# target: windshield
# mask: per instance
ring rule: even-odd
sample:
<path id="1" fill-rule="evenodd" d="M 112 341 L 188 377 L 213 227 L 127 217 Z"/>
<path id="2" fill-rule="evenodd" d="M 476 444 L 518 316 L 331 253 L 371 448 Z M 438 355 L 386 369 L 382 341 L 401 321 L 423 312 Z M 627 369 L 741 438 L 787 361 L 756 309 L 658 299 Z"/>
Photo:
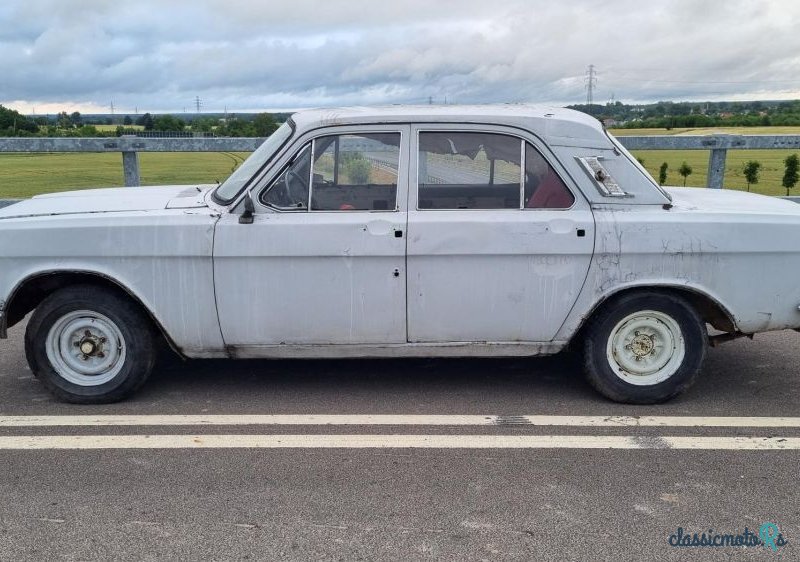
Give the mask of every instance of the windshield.
<path id="1" fill-rule="evenodd" d="M 266 164 L 293 134 L 294 126 L 290 119 L 281 126 L 254 151 L 241 166 L 237 169 L 218 187 L 214 194 L 214 199 L 221 203 L 227 204 L 237 196 L 243 188 Z"/>

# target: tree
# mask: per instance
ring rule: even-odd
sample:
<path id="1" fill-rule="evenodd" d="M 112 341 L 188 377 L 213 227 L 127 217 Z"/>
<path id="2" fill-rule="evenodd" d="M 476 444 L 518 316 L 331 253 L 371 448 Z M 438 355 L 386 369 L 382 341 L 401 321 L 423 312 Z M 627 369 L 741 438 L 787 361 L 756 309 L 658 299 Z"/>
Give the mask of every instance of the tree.
<path id="1" fill-rule="evenodd" d="M 784 159 L 785 171 L 782 181 L 782 186 L 786 188 L 786 195 L 790 195 L 790 189 L 794 187 L 800 178 L 798 171 L 800 167 L 800 161 L 798 158 L 797 154 L 793 154 Z"/>
<path id="2" fill-rule="evenodd" d="M 230 115 L 217 129 L 217 134 L 222 136 L 239 137 L 251 137 L 256 136 L 252 123 L 238 118 L 234 115 Z"/>
<path id="3" fill-rule="evenodd" d="M 76 129 L 77 136 L 84 137 L 91 137 L 98 136 L 98 132 L 97 128 L 93 125 L 83 125 Z"/>
<path id="4" fill-rule="evenodd" d="M 751 184 L 757 184 L 759 181 L 759 171 L 762 165 L 757 161 L 752 160 L 747 162 L 746 162 L 743 169 L 743 173 L 747 182 L 747 190 L 750 191 Z"/>
<path id="5" fill-rule="evenodd" d="M 63 111 L 58 114 L 57 119 L 57 127 L 61 129 L 68 129 L 73 127 L 73 124 L 71 120 L 69 115 L 64 111 Z"/>
<path id="6" fill-rule="evenodd" d="M 78 127 L 82 126 L 83 122 L 82 121 L 82 117 L 80 113 L 76 111 L 71 114 L 69 118 L 73 126 Z"/>
<path id="7" fill-rule="evenodd" d="M 153 116 L 149 113 L 145 113 L 134 122 L 138 125 L 143 126 L 144 130 L 148 131 L 153 130 L 154 124 Z"/>
<path id="8" fill-rule="evenodd" d="M 679 168 L 678 172 L 684 179 L 683 185 L 686 186 L 686 181 L 688 176 L 692 174 L 693 170 L 691 166 L 685 161 L 684 161 Z"/>
<path id="9" fill-rule="evenodd" d="M 0 135 L 16 135 L 23 131 L 30 133 L 37 133 L 39 126 L 37 122 L 22 115 L 15 110 L 12 110 L 0 105 Z"/>
<path id="10" fill-rule="evenodd" d="M 184 121 L 172 115 L 159 115 L 153 119 L 153 129 L 157 131 L 184 131 L 186 125 Z"/>
<path id="11" fill-rule="evenodd" d="M 132 118 L 128 115 L 126 115 L 123 120 L 123 124 L 126 126 L 129 126 L 133 124 L 133 122 Z"/>
<path id="12" fill-rule="evenodd" d="M 197 118 L 192 120 L 191 125 L 191 130 L 194 132 L 210 132 L 214 129 L 215 122 L 213 119 L 207 118 Z"/>
<path id="13" fill-rule="evenodd" d="M 658 181 L 659 185 L 664 185 L 667 180 L 668 162 L 664 162 L 660 165 L 659 170 Z"/>
<path id="14" fill-rule="evenodd" d="M 253 123 L 255 134 L 260 137 L 266 137 L 272 134 L 278 127 L 278 125 L 272 115 L 268 113 L 260 113 L 254 118 Z"/>

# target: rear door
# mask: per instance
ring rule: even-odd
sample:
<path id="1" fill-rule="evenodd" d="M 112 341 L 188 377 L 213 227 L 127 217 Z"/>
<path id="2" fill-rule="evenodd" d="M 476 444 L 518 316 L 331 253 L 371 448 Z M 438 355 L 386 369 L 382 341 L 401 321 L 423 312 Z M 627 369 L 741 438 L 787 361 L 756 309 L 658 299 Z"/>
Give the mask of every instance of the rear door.
<path id="1" fill-rule="evenodd" d="M 412 131 L 411 187 L 409 197 L 408 250 L 408 333 L 410 342 L 542 342 L 551 341 L 574 304 L 586 278 L 593 250 L 594 222 L 590 208 L 554 157 L 538 140 L 513 129 L 464 125 L 415 127 Z"/>

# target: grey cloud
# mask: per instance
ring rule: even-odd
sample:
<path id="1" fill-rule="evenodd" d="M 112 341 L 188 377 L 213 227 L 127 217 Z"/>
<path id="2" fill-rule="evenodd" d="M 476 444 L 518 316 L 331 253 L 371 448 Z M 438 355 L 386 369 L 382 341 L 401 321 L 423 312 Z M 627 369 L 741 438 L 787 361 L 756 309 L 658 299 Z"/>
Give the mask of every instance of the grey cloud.
<path id="1" fill-rule="evenodd" d="M 273 108 L 362 103 L 424 102 L 429 96 L 460 102 L 522 101 L 572 103 L 584 100 L 583 71 L 592 62 L 600 69 L 597 99 L 644 100 L 752 95 L 766 97 L 799 91 L 800 38 L 791 27 L 800 15 L 800 4 L 775 1 L 654 0 L 650 2 L 577 0 L 560 4 L 537 0 L 458 1 L 322 2 L 307 0 L 256 2 L 240 0 L 106 1 L 10 0 L 0 5 L 0 100 L 82 101 L 155 111 L 180 110 L 199 94 L 208 110 Z"/>

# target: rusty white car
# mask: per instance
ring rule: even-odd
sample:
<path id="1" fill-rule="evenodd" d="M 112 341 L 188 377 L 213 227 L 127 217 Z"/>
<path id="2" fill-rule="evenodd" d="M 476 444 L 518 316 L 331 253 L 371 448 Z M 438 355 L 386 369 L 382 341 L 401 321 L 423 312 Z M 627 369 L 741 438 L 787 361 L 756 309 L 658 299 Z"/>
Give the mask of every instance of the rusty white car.
<path id="1" fill-rule="evenodd" d="M 398 107 L 307 111 L 294 115 L 221 185 L 88 190 L 35 197 L 0 210 L 0 337 L 32 311 L 25 333 L 26 354 L 33 373 L 58 399 L 81 403 L 109 402 L 127 397 L 142 385 L 153 368 L 159 339 L 188 358 L 496 357 L 553 354 L 570 345 L 582 351 L 588 381 L 607 398 L 628 403 L 660 403 L 684 391 L 700 373 L 708 344 L 758 332 L 800 327 L 800 246 L 800 206 L 787 201 L 733 191 L 661 187 L 595 119 L 569 110 L 510 105 L 473 107 Z M 709 337 L 708 324 L 719 332 Z"/>

